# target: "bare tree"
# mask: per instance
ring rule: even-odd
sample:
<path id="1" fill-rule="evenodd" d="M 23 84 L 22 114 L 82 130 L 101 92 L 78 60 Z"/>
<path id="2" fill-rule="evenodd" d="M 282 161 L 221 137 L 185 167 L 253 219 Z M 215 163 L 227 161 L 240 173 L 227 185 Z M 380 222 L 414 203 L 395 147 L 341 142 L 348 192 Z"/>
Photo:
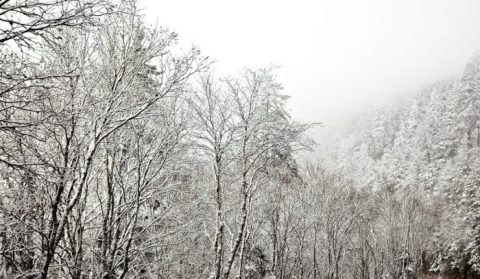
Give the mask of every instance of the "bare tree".
<path id="1" fill-rule="evenodd" d="M 23 45 L 27 45 L 31 44 L 35 37 L 41 37 L 52 32 L 54 28 L 65 27 L 76 27 L 91 23 L 100 17 L 109 13 L 113 12 L 114 5 L 108 1 L 100 0 L 68 0 L 64 1 L 42 0 L 2 0 L 0 3 L 0 45 L 10 41 L 14 41 L 19 44 Z"/>
<path id="2" fill-rule="evenodd" d="M 215 192 L 214 198 L 215 202 L 216 220 L 216 228 L 213 249 L 215 257 L 214 260 L 214 278 L 221 278 L 225 246 L 224 231 L 225 227 L 224 190 L 227 182 L 225 178 L 227 166 L 230 162 L 229 151 L 233 142 L 234 130 L 234 126 L 231 119 L 232 115 L 230 108 L 233 104 L 231 99 L 220 91 L 222 89 L 211 76 L 202 78 L 200 90 L 195 94 L 190 103 L 194 111 L 196 119 L 196 126 L 198 130 L 193 136 L 195 141 L 194 145 L 201 151 L 205 153 L 206 159 L 209 163 L 212 173 Z"/>
<path id="3" fill-rule="evenodd" d="M 298 124 L 291 121 L 284 109 L 285 96 L 279 94 L 280 85 L 276 82 L 271 70 L 266 69 L 257 71 L 247 70 L 241 78 L 227 80 L 229 92 L 232 96 L 235 103 L 234 110 L 234 115 L 236 122 L 236 144 L 233 152 L 238 170 L 240 183 L 239 195 L 240 199 L 240 219 L 229 257 L 224 268 L 224 278 L 228 278 L 237 256 L 239 260 L 238 268 L 239 272 L 238 276 L 242 277 L 243 263 L 243 243 L 247 234 L 247 223 L 249 216 L 250 202 L 254 193 L 260 189 L 265 184 L 267 168 L 274 158 L 287 154 L 303 144 L 303 133 L 308 129 L 309 125 Z"/>
<path id="4" fill-rule="evenodd" d="M 85 196 L 99 160 L 98 153 L 101 146 L 132 121 L 141 117 L 162 99 L 181 92 L 184 85 L 188 78 L 202 67 L 202 60 L 197 59 L 199 53 L 194 50 L 190 53 L 178 58 L 171 53 L 171 45 L 176 39 L 175 35 L 163 29 L 149 30 L 143 26 L 134 6 L 127 4 L 121 8 L 126 12 L 111 15 L 105 18 L 96 32 L 66 31 L 66 42 L 61 45 L 51 45 L 50 62 L 60 69 L 72 69 L 72 74 L 58 79 L 56 90 L 49 90 L 47 95 L 39 105 L 42 109 L 38 120 L 48 118 L 50 121 L 42 121 L 40 129 L 31 129 L 29 134 L 21 137 L 13 135 L 20 147 L 16 150 L 24 156 L 9 156 L 8 165 L 17 165 L 23 169 L 31 165 L 29 172 L 42 182 L 44 197 L 42 226 L 37 229 L 42 242 L 39 269 L 40 278 L 46 278 L 50 274 L 49 269 L 55 259 L 58 247 L 65 235 L 65 231 L 74 212 L 82 213 L 78 208 Z"/>

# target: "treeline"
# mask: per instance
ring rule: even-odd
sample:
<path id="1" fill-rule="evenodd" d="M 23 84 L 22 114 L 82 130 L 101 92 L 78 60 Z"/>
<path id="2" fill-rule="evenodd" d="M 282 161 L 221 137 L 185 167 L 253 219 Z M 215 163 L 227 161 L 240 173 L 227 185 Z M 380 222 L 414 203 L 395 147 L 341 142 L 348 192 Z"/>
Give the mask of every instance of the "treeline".
<path id="1" fill-rule="evenodd" d="M 433 199 L 446 201 L 445 213 L 449 217 L 437 224 L 430 237 L 435 246 L 429 253 L 435 260 L 429 268 L 430 272 L 439 273 L 455 274 L 461 278 L 472 276 L 480 276 L 480 113 L 480 56 L 477 52 L 469 61 L 461 78 L 438 84 L 420 94 L 405 99 L 384 109 L 374 109 L 358 118 L 347 126 L 343 132 L 331 137 L 336 143 L 325 144 L 322 148 L 335 151 L 322 153 L 333 169 L 339 170 L 360 187 L 370 187 L 374 190 L 388 188 L 400 193 L 412 191 L 425 191 L 425 201 Z"/>
<path id="2" fill-rule="evenodd" d="M 475 64 L 461 82 L 441 87 L 419 97 L 396 112 L 375 115 L 381 124 L 364 127 L 333 148 L 339 151 L 335 159 L 301 166 L 295 160 L 297 151 L 313 148 L 313 144 L 306 134 L 311 125 L 294 121 L 285 110 L 286 98 L 271 69 L 248 69 L 237 75 L 221 78 L 214 77 L 209 68 L 211 64 L 196 48 L 185 52 L 177 46 L 177 35 L 163 28 L 146 26 L 134 1 L 78 0 L 0 0 L 0 278 L 267 278 L 416 278 L 428 274 L 462 274 L 473 277 L 478 272 L 479 218 L 476 185 L 475 153 L 479 144 L 473 99 L 479 66 Z"/>

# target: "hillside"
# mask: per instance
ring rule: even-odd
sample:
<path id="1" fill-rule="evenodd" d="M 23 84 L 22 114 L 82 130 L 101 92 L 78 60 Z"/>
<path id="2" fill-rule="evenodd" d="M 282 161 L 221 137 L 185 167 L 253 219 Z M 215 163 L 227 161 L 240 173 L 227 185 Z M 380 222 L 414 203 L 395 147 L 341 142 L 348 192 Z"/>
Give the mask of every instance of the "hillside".
<path id="1" fill-rule="evenodd" d="M 419 94 L 382 108 L 378 108 L 365 114 L 346 125 L 341 133 L 324 135 L 326 144 L 319 143 L 323 150 L 334 150 L 322 155 L 327 165 L 354 181 L 355 185 L 378 191 L 387 188 L 397 192 L 422 191 L 430 197 L 444 200 L 448 203 L 452 218 L 447 219 L 448 224 L 439 224 L 439 227 L 451 227 L 451 220 L 458 220 L 453 229 L 453 238 L 441 243 L 441 248 L 438 252 L 438 261 L 459 269 L 480 269 L 478 244 L 480 239 L 480 53 L 476 53 L 467 64 L 461 78 L 437 84 Z"/>

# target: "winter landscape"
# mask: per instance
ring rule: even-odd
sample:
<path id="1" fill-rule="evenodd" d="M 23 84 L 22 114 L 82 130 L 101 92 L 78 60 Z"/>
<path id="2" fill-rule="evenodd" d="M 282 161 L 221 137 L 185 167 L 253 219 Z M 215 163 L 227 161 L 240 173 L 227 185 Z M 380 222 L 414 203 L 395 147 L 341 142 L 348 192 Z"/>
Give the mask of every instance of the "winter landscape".
<path id="1" fill-rule="evenodd" d="M 85 0 L 0 0 L 0 278 L 105 278 L 191 278 L 436 279 L 480 279 L 480 51 L 480 2 L 468 1 L 317 1 L 294 3 L 290 1 L 183 1 Z"/>

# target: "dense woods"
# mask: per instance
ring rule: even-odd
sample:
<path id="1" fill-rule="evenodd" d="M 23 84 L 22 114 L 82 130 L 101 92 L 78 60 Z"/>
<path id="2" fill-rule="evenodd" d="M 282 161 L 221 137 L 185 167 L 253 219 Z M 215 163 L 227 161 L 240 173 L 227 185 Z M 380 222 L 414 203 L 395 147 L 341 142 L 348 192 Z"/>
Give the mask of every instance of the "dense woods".
<path id="1" fill-rule="evenodd" d="M 466 278 L 479 276 L 480 259 L 479 255 L 480 188 L 479 171 L 480 119 L 479 108 L 480 52 L 470 59 L 461 77 L 457 80 L 441 82 L 417 95 L 404 99 L 400 102 L 383 108 L 377 108 L 363 114 L 350 124 L 324 142 L 321 153 L 331 169 L 336 169 L 354 182 L 358 187 L 370 189 L 374 192 L 390 192 L 400 195 L 420 194 L 419 205 L 426 206 L 429 212 L 421 221 L 423 226 L 427 222 L 434 222 L 425 238 L 429 243 L 425 252 L 431 258 L 427 262 L 429 271 L 462 274 L 461 278 Z"/>
<path id="2" fill-rule="evenodd" d="M 195 48 L 186 51 L 177 46 L 177 34 L 161 27 L 146 26 L 134 1 L 74 0 L 0 0 L 0 278 L 369 278 L 479 278 L 480 267 L 480 56 L 473 57 L 460 80 L 443 83 L 388 108 L 376 110 L 357 119 L 342 132 L 320 138 L 318 148 L 307 134 L 312 124 L 294 121 L 285 108 L 287 99 L 273 69 L 247 69 L 236 75 L 216 78 L 211 69 L 212 63 Z M 314 149 L 322 151 L 317 161 L 299 163 L 299 152 Z"/>

